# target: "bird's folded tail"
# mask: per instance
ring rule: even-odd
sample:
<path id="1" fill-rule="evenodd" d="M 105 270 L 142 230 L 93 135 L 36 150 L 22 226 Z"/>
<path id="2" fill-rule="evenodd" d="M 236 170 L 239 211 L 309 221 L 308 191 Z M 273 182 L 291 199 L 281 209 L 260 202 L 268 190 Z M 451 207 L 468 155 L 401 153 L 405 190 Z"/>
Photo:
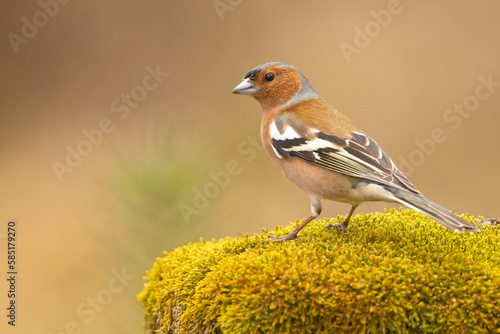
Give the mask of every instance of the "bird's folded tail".
<path id="1" fill-rule="evenodd" d="M 394 194 L 398 202 L 416 211 L 421 213 L 438 222 L 449 229 L 458 232 L 466 231 L 473 232 L 478 232 L 481 230 L 475 226 L 468 223 L 464 220 L 449 211 L 445 208 L 430 200 L 421 195 L 408 193 L 402 194 L 399 192 L 398 194 Z"/>

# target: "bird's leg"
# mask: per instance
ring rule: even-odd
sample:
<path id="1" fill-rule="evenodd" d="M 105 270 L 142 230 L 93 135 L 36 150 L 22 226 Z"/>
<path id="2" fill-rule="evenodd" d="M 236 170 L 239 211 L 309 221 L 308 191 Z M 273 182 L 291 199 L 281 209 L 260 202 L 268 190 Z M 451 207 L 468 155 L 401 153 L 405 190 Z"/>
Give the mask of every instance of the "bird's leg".
<path id="1" fill-rule="evenodd" d="M 349 221 L 357 206 L 358 205 L 353 205 L 346 219 L 340 223 L 338 224 L 329 224 L 324 227 L 327 228 L 332 228 L 332 227 L 336 228 L 340 227 L 341 229 L 341 233 L 345 233 L 348 227 L 348 225 Z"/>
<path id="2" fill-rule="evenodd" d="M 297 235 L 301 229 L 305 227 L 308 223 L 317 217 L 321 213 L 322 207 L 321 203 L 321 199 L 316 197 L 311 197 L 311 216 L 310 216 L 296 228 L 287 235 L 283 237 L 278 237 L 278 238 L 272 235 L 270 235 L 266 242 L 268 242 L 274 240 L 281 242 L 290 240 L 299 239 Z"/>
<path id="3" fill-rule="evenodd" d="M 312 215 L 309 217 L 295 229 L 291 232 L 285 236 L 281 237 L 275 237 L 274 235 L 270 235 L 266 242 L 268 242 L 274 240 L 281 242 L 290 240 L 299 239 L 301 239 L 297 237 L 298 232 L 304 227 L 312 220 L 317 217 Z"/>

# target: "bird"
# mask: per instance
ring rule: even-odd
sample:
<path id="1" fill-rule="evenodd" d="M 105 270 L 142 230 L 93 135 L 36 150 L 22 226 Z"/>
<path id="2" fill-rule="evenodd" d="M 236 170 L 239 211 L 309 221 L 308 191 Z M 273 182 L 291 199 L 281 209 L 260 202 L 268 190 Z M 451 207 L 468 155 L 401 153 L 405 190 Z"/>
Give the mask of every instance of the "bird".
<path id="1" fill-rule="evenodd" d="M 341 223 L 325 225 L 329 228 L 340 228 L 341 233 L 345 233 L 355 209 L 362 203 L 368 201 L 379 201 L 402 204 L 429 217 L 451 230 L 459 232 L 463 231 L 478 232 L 479 228 L 467 222 L 440 205 L 428 199 L 412 184 L 374 140 L 359 128 L 352 121 L 329 104 L 318 94 L 306 78 L 298 69 L 284 62 L 268 62 L 252 69 L 244 77 L 243 81 L 234 88 L 232 93 L 252 96 L 260 103 L 262 110 L 262 117 L 260 130 L 262 142 L 266 152 L 274 164 L 296 185 L 309 195 L 311 203 L 311 215 L 286 236 L 281 237 L 269 236 L 268 241 L 274 240 L 280 242 L 297 239 L 300 231 L 321 213 L 323 199 L 351 204 L 351 208 L 346 218 Z"/>

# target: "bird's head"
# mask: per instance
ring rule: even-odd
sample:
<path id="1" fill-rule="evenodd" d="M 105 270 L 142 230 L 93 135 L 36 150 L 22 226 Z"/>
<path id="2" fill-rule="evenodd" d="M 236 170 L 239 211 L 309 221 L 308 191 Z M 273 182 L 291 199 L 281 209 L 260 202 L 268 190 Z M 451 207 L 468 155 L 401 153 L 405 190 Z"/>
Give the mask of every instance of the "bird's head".
<path id="1" fill-rule="evenodd" d="M 290 65 L 282 62 L 270 62 L 256 67 L 247 73 L 241 83 L 233 89 L 233 93 L 251 95 L 260 102 L 264 110 L 272 108 L 281 107 L 299 102 L 311 98 L 320 98 L 306 79 L 297 69 Z"/>

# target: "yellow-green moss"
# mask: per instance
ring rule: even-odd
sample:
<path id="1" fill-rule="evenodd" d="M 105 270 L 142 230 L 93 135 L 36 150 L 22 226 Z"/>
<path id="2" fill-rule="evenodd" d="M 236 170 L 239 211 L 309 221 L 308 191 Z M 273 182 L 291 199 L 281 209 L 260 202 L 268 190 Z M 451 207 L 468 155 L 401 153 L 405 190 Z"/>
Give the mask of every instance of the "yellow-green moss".
<path id="1" fill-rule="evenodd" d="M 437 223 L 411 210 L 391 211 L 386 213 L 360 214 L 352 218 L 347 234 L 339 234 L 337 229 L 323 229 L 327 223 L 341 222 L 343 217 L 312 222 L 300 234 L 301 239 L 282 243 L 275 242 L 265 243 L 269 233 L 241 238 L 226 238 L 218 241 L 193 243 L 166 254 L 164 258 L 159 258 L 147 276 L 148 282 L 139 298 L 146 310 L 145 323 L 146 333 L 500 333 L 500 227 L 485 227 L 478 233 L 458 233 L 447 230 Z M 278 227 L 271 233 L 278 236 L 284 235 L 300 222 L 296 222 L 285 228 Z M 470 222 L 477 220 L 465 214 L 464 219 Z"/>

